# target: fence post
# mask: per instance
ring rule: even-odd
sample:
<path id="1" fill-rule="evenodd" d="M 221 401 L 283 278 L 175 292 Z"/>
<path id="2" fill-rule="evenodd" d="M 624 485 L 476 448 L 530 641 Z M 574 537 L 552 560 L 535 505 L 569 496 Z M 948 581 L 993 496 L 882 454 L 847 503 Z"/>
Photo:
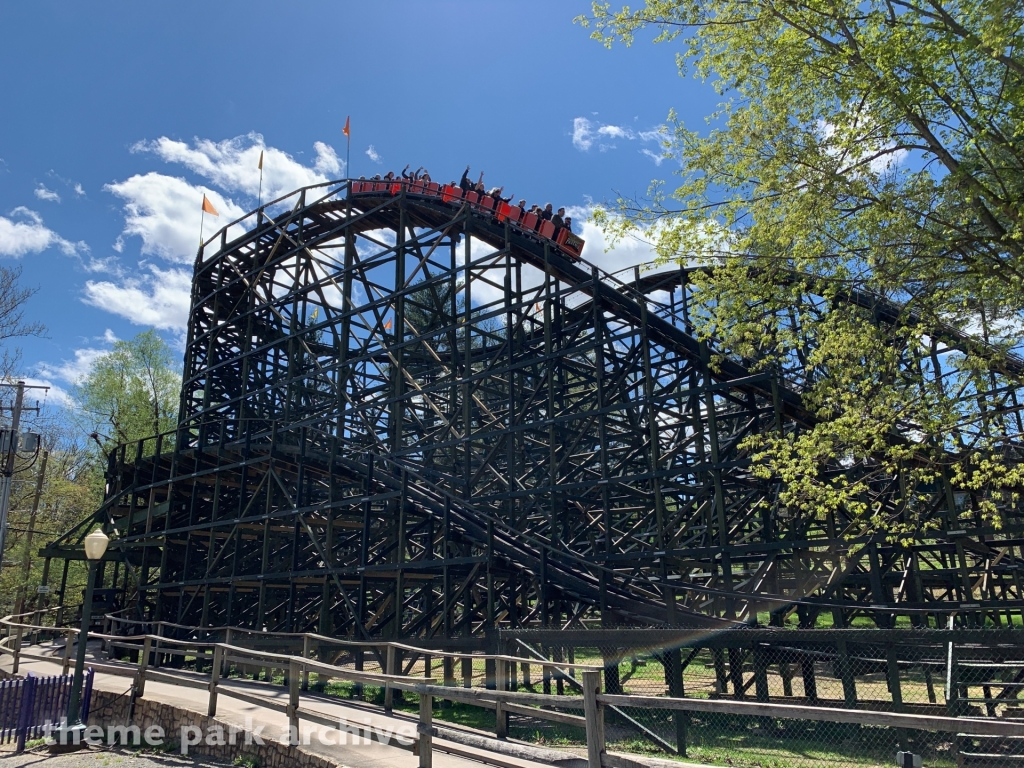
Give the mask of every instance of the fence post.
<path id="1" fill-rule="evenodd" d="M 91 699 L 93 688 L 95 675 L 95 671 L 92 667 L 88 667 L 85 674 L 83 692 L 81 702 L 80 718 L 82 722 L 87 724 L 91 708 Z"/>
<path id="2" fill-rule="evenodd" d="M 385 674 L 390 676 L 396 674 L 395 668 L 397 655 L 395 647 L 389 643 L 386 648 L 386 663 Z M 385 682 L 384 704 L 385 712 L 390 715 L 393 708 L 393 700 L 394 690 L 389 682 Z"/>
<path id="3" fill-rule="evenodd" d="M 220 677 L 225 677 L 229 676 L 230 666 L 227 661 L 228 651 L 225 646 L 221 655 L 222 663 L 220 673 Z M 231 639 L 231 629 L 229 628 L 225 630 L 225 636 L 224 645 L 226 646 L 230 645 Z"/>
<path id="4" fill-rule="evenodd" d="M 682 654 L 679 648 L 665 652 L 665 667 L 669 696 L 675 698 L 683 698 L 685 694 L 683 674 Z M 687 750 L 687 738 L 688 712 L 681 710 L 677 710 L 672 713 L 675 731 L 676 750 L 680 756 L 685 757 Z"/>
<path id="5" fill-rule="evenodd" d="M 432 768 L 432 722 L 433 696 L 427 693 L 420 693 L 419 705 L 418 746 L 419 768 Z M 432 680 L 427 684 L 433 684 Z"/>
<path id="6" fill-rule="evenodd" d="M 443 673 L 444 685 L 453 688 L 456 684 L 454 668 L 454 658 L 446 654 L 443 658 Z M 440 705 L 442 709 L 449 709 L 452 705 L 452 701 L 443 698 Z"/>
<path id="7" fill-rule="evenodd" d="M 215 645 L 211 670 L 211 679 L 209 685 L 208 717 L 213 717 L 216 715 L 217 703 L 217 686 L 221 675 L 224 653 L 221 645 Z"/>
<path id="8" fill-rule="evenodd" d="M 147 635 L 144 640 L 143 648 L 139 658 L 139 667 L 137 675 L 137 682 L 135 694 L 136 698 L 142 698 L 144 694 L 146 681 L 146 672 L 149 665 L 149 660 L 151 653 L 152 642 L 151 637 Z"/>
<path id="9" fill-rule="evenodd" d="M 304 634 L 303 639 L 303 644 L 302 655 L 303 659 L 309 659 L 311 651 L 311 640 L 309 636 Z M 309 672 L 308 668 L 304 667 L 302 677 L 301 691 L 308 691 L 309 687 Z"/>
<path id="10" fill-rule="evenodd" d="M 74 629 L 68 628 L 67 632 L 63 658 L 62 663 L 62 675 L 66 675 L 69 673 L 71 654 L 72 638 L 76 632 Z"/>
<path id="11" fill-rule="evenodd" d="M 299 732 L 299 717 L 298 713 L 299 705 L 300 679 L 304 666 L 299 661 L 292 659 L 289 663 L 289 703 L 287 712 L 291 734 L 291 745 L 298 745 L 301 741 L 301 736 Z"/>
<path id="12" fill-rule="evenodd" d="M 12 667 L 12 674 L 16 674 L 18 673 L 22 640 L 23 628 L 19 625 L 16 629 L 14 641 L 12 645 L 13 658 Z"/>
<path id="13" fill-rule="evenodd" d="M 356 649 L 354 656 L 354 663 L 356 671 L 360 672 L 364 671 L 364 651 L 361 646 Z M 363 682 L 354 682 L 352 690 L 352 695 L 353 699 L 360 700 L 363 698 Z"/>
<path id="14" fill-rule="evenodd" d="M 18 753 L 23 752 L 28 730 L 34 723 L 31 722 L 34 709 L 36 686 L 39 679 L 30 672 L 22 684 L 22 690 L 16 736 L 17 740 L 16 749 Z"/>
<path id="15" fill-rule="evenodd" d="M 600 671 L 583 671 L 582 676 L 582 683 L 584 698 L 584 709 L 586 725 L 588 768 L 601 768 L 602 762 L 602 755 L 605 750 L 604 707 L 598 701 L 597 696 L 600 691 L 601 675 Z"/>
<path id="16" fill-rule="evenodd" d="M 162 632 L 162 622 L 156 622 L 156 629 L 155 633 L 158 639 L 157 640 L 152 666 L 159 668 L 161 665 L 160 653 Z"/>
<path id="17" fill-rule="evenodd" d="M 496 699 L 495 709 L 496 737 L 500 739 L 507 739 L 508 727 L 508 714 L 503 705 L 503 700 L 499 695 Z M 495 690 L 500 693 L 505 691 L 507 687 L 507 678 L 508 662 L 502 658 L 497 658 L 495 661 Z"/>
<path id="18" fill-rule="evenodd" d="M 461 668 L 464 688 L 472 688 L 473 668 L 473 659 L 472 655 L 467 655 L 462 657 L 461 662 Z"/>

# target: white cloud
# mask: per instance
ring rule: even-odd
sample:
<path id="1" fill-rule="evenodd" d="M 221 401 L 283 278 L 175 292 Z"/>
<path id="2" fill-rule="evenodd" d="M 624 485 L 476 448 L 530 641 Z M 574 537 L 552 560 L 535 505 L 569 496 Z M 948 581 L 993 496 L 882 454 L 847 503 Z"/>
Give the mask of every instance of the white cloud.
<path id="1" fill-rule="evenodd" d="M 135 175 L 123 181 L 106 185 L 105 189 L 123 199 L 126 218 L 123 234 L 142 237 L 141 253 L 156 255 L 175 263 L 191 263 L 196 256 L 200 235 L 201 219 L 204 224 L 203 237 L 208 238 L 225 223 L 245 215 L 245 209 L 220 194 L 205 187 L 193 186 L 183 179 L 152 172 L 143 175 Z M 220 214 L 219 218 L 208 216 L 202 217 L 201 208 L 203 193 L 208 197 Z"/>
<path id="2" fill-rule="evenodd" d="M 380 164 L 382 161 L 382 159 L 378 152 L 375 149 L 373 145 L 370 145 L 366 151 L 366 154 L 372 162 Z"/>
<path id="3" fill-rule="evenodd" d="M 152 326 L 162 330 L 182 331 L 186 326 L 190 305 L 191 283 L 191 270 L 175 268 L 164 270 L 151 264 L 146 266 L 148 273 L 116 283 L 111 281 L 90 281 L 86 283 L 84 301 L 88 304 L 121 316 L 138 325 Z"/>
<path id="4" fill-rule="evenodd" d="M 180 177 L 152 171 L 107 184 L 104 189 L 121 199 L 125 216 L 124 229 L 111 248 L 118 254 L 123 253 L 128 236 L 141 237 L 141 253 L 170 263 L 142 263 L 138 269 L 124 269 L 115 256 L 91 260 L 85 269 L 95 274 L 106 273 L 107 279 L 86 282 L 82 301 L 126 318 L 135 323 L 180 331 L 186 324 L 190 297 L 191 271 L 176 266 L 193 263 L 199 245 L 201 221 L 205 240 L 228 222 L 243 217 L 255 204 L 260 188 L 259 158 L 263 154 L 262 200 L 266 201 L 303 187 L 326 182 L 341 175 L 344 164 L 329 144 L 314 142 L 315 156 L 307 166 L 281 150 L 266 145 L 261 134 L 252 133 L 223 141 L 195 138 L 190 143 L 164 137 L 135 144 L 131 151 L 154 155 L 165 162 L 175 163 L 210 182 L 211 188 Z M 204 193 L 219 213 L 219 218 L 200 213 Z M 236 224 L 228 234 L 229 238 L 241 233 L 241 226 Z"/>
<path id="5" fill-rule="evenodd" d="M 596 207 L 588 205 L 567 207 L 566 213 L 573 219 L 573 230 L 586 242 L 582 255 L 585 260 L 610 273 L 614 273 L 624 269 L 653 262 L 657 255 L 653 245 L 645 239 L 634 237 L 623 238 L 612 246 L 598 226 L 590 219 Z"/>
<path id="6" fill-rule="evenodd" d="M 41 362 L 35 366 L 35 372 L 42 378 L 30 380 L 31 382 L 51 387 L 46 400 L 52 400 L 58 405 L 66 407 L 76 407 L 69 390 L 83 381 L 92 371 L 98 359 L 110 352 L 109 347 L 118 339 L 109 328 L 103 336 L 95 339 L 108 345 L 107 349 L 91 347 L 85 347 L 74 351 L 74 358 L 56 363 Z"/>
<path id="7" fill-rule="evenodd" d="M 665 155 L 656 153 L 646 148 L 640 150 L 641 154 L 644 154 L 652 159 L 656 166 L 660 166 L 665 159 Z"/>
<path id="8" fill-rule="evenodd" d="M 218 142 L 206 139 L 195 138 L 192 145 L 165 137 L 150 141 L 140 141 L 131 148 L 135 152 L 151 152 L 167 162 L 180 164 L 229 193 L 240 193 L 256 198 L 260 190 L 260 172 L 258 167 L 260 152 L 264 154 L 262 192 L 264 199 L 273 199 L 301 187 L 325 182 L 340 175 L 344 165 L 332 147 L 322 142 L 314 142 L 316 160 L 311 168 L 304 165 L 282 150 L 266 146 L 261 134 L 252 133 Z"/>
<path id="9" fill-rule="evenodd" d="M 83 265 L 86 271 L 92 273 L 107 273 L 118 277 L 122 276 L 124 273 L 117 256 L 110 256 L 100 259 L 93 258 Z"/>
<path id="10" fill-rule="evenodd" d="M 125 235 L 142 237 L 141 253 L 154 255 L 175 263 L 190 263 L 195 256 L 200 234 L 200 221 L 204 222 L 203 238 L 207 238 L 227 222 L 241 217 L 253 206 L 260 189 L 259 157 L 263 153 L 262 200 L 273 199 L 301 187 L 325 182 L 340 175 L 343 165 L 332 147 L 321 142 L 314 143 L 315 159 L 310 168 L 279 149 L 266 146 L 260 134 L 252 133 L 220 142 L 197 138 L 191 143 L 161 137 L 152 141 L 141 141 L 132 147 L 132 152 L 151 153 L 168 163 L 177 163 L 206 179 L 222 192 L 191 183 L 185 179 L 156 172 L 141 174 L 106 185 L 105 189 L 123 199 L 126 219 L 125 229 L 112 248 L 120 254 L 123 250 Z M 201 203 L 204 192 L 220 214 L 220 218 L 201 217 Z M 231 195 L 241 195 L 239 203 Z"/>
<path id="11" fill-rule="evenodd" d="M 604 125 L 597 128 L 597 133 L 600 135 L 612 138 L 621 138 L 632 139 L 636 136 L 630 129 L 612 125 Z"/>
<path id="12" fill-rule="evenodd" d="M 577 117 L 573 119 L 572 143 L 579 151 L 587 152 L 596 145 L 599 151 L 604 152 L 616 148 L 615 140 L 640 141 L 644 143 L 653 142 L 663 143 L 666 139 L 667 133 L 665 126 L 657 126 L 647 131 L 635 131 L 628 127 L 611 124 L 602 124 L 584 117 Z M 661 154 L 645 149 L 641 152 L 654 160 L 658 166 L 664 158 Z"/>
<path id="13" fill-rule="evenodd" d="M 645 142 L 656 141 L 663 142 L 667 139 L 668 135 L 666 126 L 659 126 L 648 131 L 640 131 L 636 133 L 637 138 Z"/>
<path id="14" fill-rule="evenodd" d="M 47 172 L 47 176 L 59 182 L 70 189 L 77 196 L 83 196 L 86 194 L 81 184 L 59 174 L 55 170 L 51 169 Z M 37 191 L 36 195 L 42 199 L 46 199 Z M 45 189 L 44 185 L 40 184 L 40 188 Z"/>
<path id="15" fill-rule="evenodd" d="M 65 360 L 58 364 L 53 364 L 42 362 L 36 366 L 36 372 L 50 380 L 58 380 L 72 386 L 81 382 L 92 370 L 97 359 L 110 351 L 106 349 L 90 348 L 75 349 L 74 360 Z"/>
<path id="16" fill-rule="evenodd" d="M 39 214 L 23 206 L 19 206 L 10 213 L 11 217 L 23 219 L 18 221 L 0 216 L 0 256 L 20 257 L 30 253 L 38 253 L 55 246 L 67 255 L 75 255 L 80 251 L 88 251 L 87 247 L 83 242 L 73 243 L 63 238 L 45 226 Z"/>
<path id="17" fill-rule="evenodd" d="M 584 117 L 578 117 L 574 119 L 572 137 L 572 143 L 579 151 L 588 151 L 592 146 L 594 139 L 594 134 L 591 121 Z"/>
<path id="18" fill-rule="evenodd" d="M 58 193 L 49 189 L 44 184 L 39 184 L 34 191 L 36 197 L 41 200 L 51 202 L 61 202 L 61 199 Z"/>

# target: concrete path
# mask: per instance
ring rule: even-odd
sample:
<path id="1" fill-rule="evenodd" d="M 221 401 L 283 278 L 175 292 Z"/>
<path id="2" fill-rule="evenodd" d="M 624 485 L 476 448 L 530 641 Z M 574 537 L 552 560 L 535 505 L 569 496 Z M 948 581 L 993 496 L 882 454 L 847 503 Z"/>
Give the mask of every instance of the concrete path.
<path id="1" fill-rule="evenodd" d="M 286 705 L 289 694 L 284 686 L 233 679 L 220 681 L 217 711 L 217 719 L 240 728 L 263 728 L 262 735 L 266 740 L 279 739 L 287 728 L 287 715 L 225 695 L 227 690 L 235 690 Z M 365 730 L 369 728 L 378 733 L 415 733 L 416 719 L 400 712 L 388 717 L 379 707 L 353 701 L 330 698 L 310 692 L 301 694 L 300 708 L 310 710 L 343 727 L 352 726 Z M 481 739 L 480 746 L 471 746 L 434 737 L 433 768 L 478 768 L 481 762 L 504 768 L 538 768 L 556 763 L 571 767 L 579 759 L 550 750 L 524 749 L 524 754 L 551 756 L 551 760 L 525 759 L 497 753 L 487 747 L 486 740 Z M 418 768 L 418 758 L 407 748 L 360 739 L 360 743 L 331 746 L 319 743 L 315 731 L 304 749 L 326 757 L 345 768 Z M 208 694 L 204 691 L 147 679 L 144 698 L 196 713 L 199 718 L 206 715 Z M 126 693 L 132 687 L 129 678 L 97 671 L 94 681 L 95 688 L 119 694 Z M 53 661 L 21 660 L 19 675 L 29 671 L 41 676 L 61 674 L 60 658 Z M 33 654 L 61 656 L 63 647 L 43 645 L 23 649 Z M 180 670 L 160 669 L 159 671 L 207 681 L 208 677 Z M 88 659 L 101 664 L 123 666 L 118 662 L 96 659 L 91 646 Z M 12 659 L 5 655 L 0 662 L 0 668 L 10 672 Z M 302 729 L 315 727 L 313 723 L 302 721 Z M 444 722 L 444 728 L 459 727 Z M 168 734 L 169 738 L 177 739 L 177 734 Z"/>

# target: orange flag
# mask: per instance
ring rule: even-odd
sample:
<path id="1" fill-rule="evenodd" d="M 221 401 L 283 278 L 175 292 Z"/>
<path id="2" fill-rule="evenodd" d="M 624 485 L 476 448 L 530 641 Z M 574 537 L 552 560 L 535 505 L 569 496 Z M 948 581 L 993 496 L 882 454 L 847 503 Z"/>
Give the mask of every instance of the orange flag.
<path id="1" fill-rule="evenodd" d="M 203 197 L 202 209 L 204 212 L 209 213 L 214 216 L 219 216 L 218 212 L 213 205 L 207 198 L 205 193 Z"/>
<path id="2" fill-rule="evenodd" d="M 390 319 L 385 323 L 384 327 L 385 331 L 390 329 L 392 325 L 392 321 Z"/>
<path id="3" fill-rule="evenodd" d="M 347 116 L 345 124 L 343 129 L 343 133 L 346 137 L 350 137 L 350 116 Z"/>

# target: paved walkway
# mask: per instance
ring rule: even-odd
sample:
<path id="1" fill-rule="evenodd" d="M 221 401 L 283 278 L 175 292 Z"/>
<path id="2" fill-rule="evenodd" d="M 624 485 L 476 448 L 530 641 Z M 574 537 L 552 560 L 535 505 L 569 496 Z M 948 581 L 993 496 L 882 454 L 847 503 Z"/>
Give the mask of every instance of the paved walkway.
<path id="1" fill-rule="evenodd" d="M 287 729 L 287 715 L 225 695 L 226 688 L 269 699 L 285 706 L 288 702 L 288 690 L 283 686 L 231 678 L 219 683 L 217 719 L 240 728 L 263 726 L 263 738 L 278 739 Z M 388 717 L 379 707 L 352 701 L 330 698 L 310 692 L 301 694 L 300 707 L 317 713 L 342 726 L 368 727 L 384 733 L 415 732 L 416 719 L 400 712 Z M 408 749 L 376 742 L 330 746 L 319 743 L 314 734 L 304 749 L 327 757 L 345 768 L 418 768 L 418 758 Z M 504 768 L 541 768 L 552 763 L 499 754 L 489 749 L 458 744 L 435 736 L 433 764 L 436 768 L 479 768 L 480 762 Z M 171 705 L 205 716 L 209 695 L 204 691 L 147 679 L 144 699 Z M 97 671 L 94 681 L 95 688 L 115 693 L 126 693 L 131 687 L 130 678 Z M 19 675 L 30 671 L 40 676 L 60 674 L 60 659 L 53 661 L 21 660 Z M 62 647 L 46 645 L 23 649 L 35 655 L 62 655 Z M 96 658 L 90 643 L 89 660 L 100 664 L 123 666 L 117 662 Z M 204 680 L 209 677 L 179 670 L 160 670 Z M 0 666 L 9 673 L 13 659 L 4 654 Z M 313 727 L 313 723 L 303 720 L 300 728 Z"/>

